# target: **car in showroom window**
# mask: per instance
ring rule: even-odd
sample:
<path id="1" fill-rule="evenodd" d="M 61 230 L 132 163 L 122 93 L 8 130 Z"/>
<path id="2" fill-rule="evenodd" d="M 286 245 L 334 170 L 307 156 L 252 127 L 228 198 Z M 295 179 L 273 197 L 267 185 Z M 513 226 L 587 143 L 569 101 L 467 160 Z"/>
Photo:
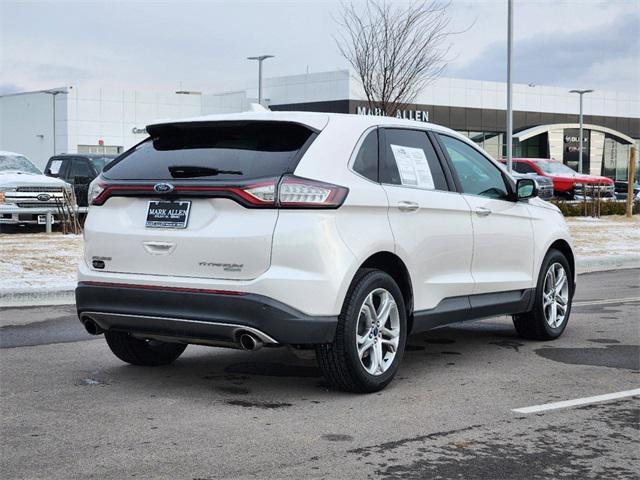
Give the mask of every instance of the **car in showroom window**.
<path id="1" fill-rule="evenodd" d="M 535 181 L 526 177 L 516 181 L 458 134 L 446 128 L 394 118 L 300 112 L 257 112 L 206 117 L 147 125 L 149 138 L 108 164 L 88 189 L 90 207 L 85 226 L 85 252 L 79 268 L 76 304 L 79 318 L 89 333 L 104 336 L 112 352 L 124 362 L 144 366 L 166 365 L 178 358 L 189 344 L 250 350 L 280 347 L 313 351 L 324 376 L 334 388 L 356 392 L 376 392 L 390 383 L 398 371 L 408 336 L 450 323 L 508 314 L 522 337 L 543 340 L 557 339 L 567 327 L 574 290 L 575 264 L 569 231 L 558 208 L 537 198 Z"/>

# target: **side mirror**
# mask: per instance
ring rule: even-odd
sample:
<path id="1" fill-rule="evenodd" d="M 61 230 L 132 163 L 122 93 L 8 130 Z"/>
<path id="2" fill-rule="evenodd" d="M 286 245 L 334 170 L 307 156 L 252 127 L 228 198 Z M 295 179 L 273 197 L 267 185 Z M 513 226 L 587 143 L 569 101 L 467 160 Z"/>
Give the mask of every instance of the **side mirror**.
<path id="1" fill-rule="evenodd" d="M 534 179 L 524 178 L 517 180 L 516 188 L 517 194 L 517 199 L 522 200 L 537 197 L 538 195 L 538 188 L 537 184 Z"/>

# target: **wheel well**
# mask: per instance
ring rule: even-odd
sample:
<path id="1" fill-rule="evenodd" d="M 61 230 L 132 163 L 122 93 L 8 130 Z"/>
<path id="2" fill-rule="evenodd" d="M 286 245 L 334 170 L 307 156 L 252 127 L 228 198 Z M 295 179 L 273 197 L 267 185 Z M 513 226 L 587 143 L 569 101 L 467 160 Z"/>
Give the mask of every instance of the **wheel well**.
<path id="1" fill-rule="evenodd" d="M 575 273 L 575 258 L 572 250 L 569 244 L 564 240 L 559 239 L 554 242 L 549 248 L 548 250 L 555 249 L 561 252 L 566 258 L 569 264 L 571 271 L 571 283 L 575 282 L 574 281 Z"/>
<path id="2" fill-rule="evenodd" d="M 361 266 L 361 268 L 373 268 L 381 270 L 390 275 L 396 282 L 402 293 L 407 313 L 408 325 L 408 332 L 411 331 L 413 320 L 412 311 L 413 313 L 413 293 L 410 275 L 406 266 L 402 260 L 396 255 L 390 252 L 378 252 L 367 259 Z"/>

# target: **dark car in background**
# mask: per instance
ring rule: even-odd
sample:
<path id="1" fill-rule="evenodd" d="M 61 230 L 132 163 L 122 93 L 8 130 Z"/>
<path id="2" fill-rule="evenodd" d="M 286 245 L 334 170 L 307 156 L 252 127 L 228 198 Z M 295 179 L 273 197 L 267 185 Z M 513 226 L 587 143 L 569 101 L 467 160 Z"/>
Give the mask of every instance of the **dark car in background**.
<path id="1" fill-rule="evenodd" d="M 628 192 L 628 181 L 615 181 L 615 189 L 616 195 L 619 200 L 626 200 Z M 633 191 L 633 195 L 634 201 L 640 201 L 640 184 L 635 181 Z"/>
<path id="2" fill-rule="evenodd" d="M 60 154 L 50 158 L 44 170 L 44 174 L 50 177 L 59 178 L 73 185 L 78 206 L 84 207 L 88 205 L 87 193 L 89 185 L 102 171 L 104 167 L 116 157 L 115 155 L 99 154 Z"/>

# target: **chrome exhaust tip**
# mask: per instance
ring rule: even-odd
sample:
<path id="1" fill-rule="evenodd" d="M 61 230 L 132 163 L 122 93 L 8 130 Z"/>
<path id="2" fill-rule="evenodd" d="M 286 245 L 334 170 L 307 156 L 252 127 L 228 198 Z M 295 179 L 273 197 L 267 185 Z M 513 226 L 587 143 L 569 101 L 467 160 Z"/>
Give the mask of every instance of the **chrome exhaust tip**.
<path id="1" fill-rule="evenodd" d="M 244 333 L 240 335 L 239 340 L 240 347 L 244 350 L 250 351 L 254 351 L 259 349 L 263 346 L 263 342 L 259 338 L 252 334 L 248 333 Z"/>

